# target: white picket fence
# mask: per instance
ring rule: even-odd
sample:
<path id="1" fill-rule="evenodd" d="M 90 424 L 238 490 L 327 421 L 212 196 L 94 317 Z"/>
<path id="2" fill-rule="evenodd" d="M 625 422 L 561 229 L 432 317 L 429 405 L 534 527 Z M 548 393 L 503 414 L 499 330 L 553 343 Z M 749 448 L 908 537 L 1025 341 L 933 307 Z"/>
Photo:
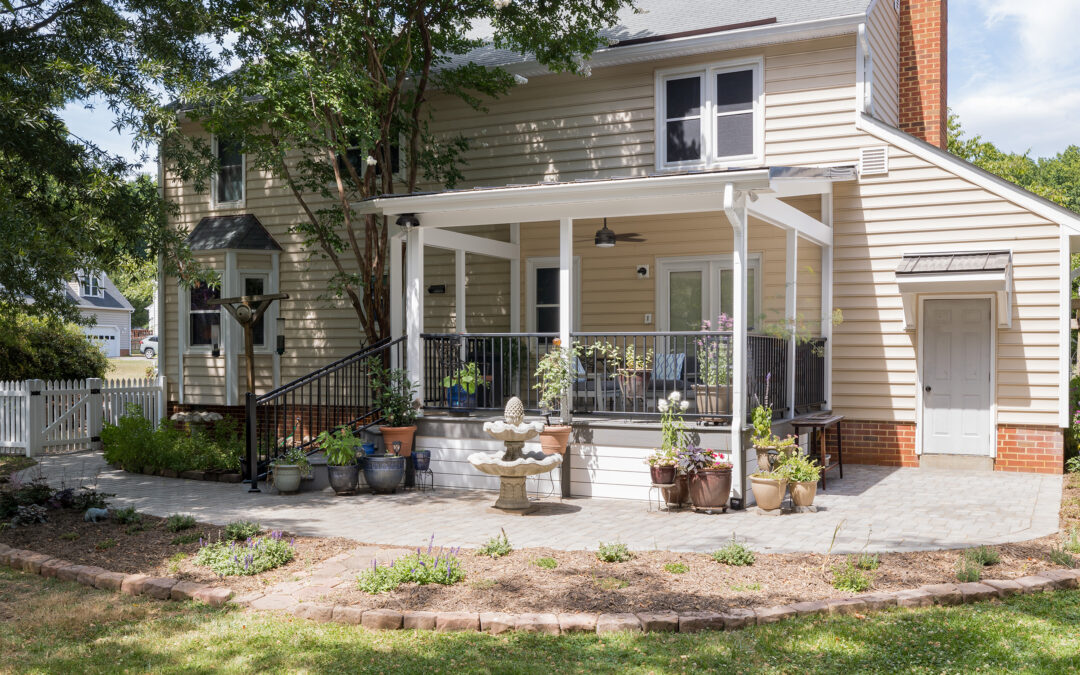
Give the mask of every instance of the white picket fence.
<path id="1" fill-rule="evenodd" d="M 106 380 L 93 378 L 79 381 L 55 381 L 29 380 L 21 382 L 0 382 L 0 454 L 22 454 L 33 457 L 52 447 L 100 449 L 100 435 L 104 423 L 116 423 L 131 403 L 140 405 L 144 417 L 156 425 L 165 414 L 165 377 Z"/>

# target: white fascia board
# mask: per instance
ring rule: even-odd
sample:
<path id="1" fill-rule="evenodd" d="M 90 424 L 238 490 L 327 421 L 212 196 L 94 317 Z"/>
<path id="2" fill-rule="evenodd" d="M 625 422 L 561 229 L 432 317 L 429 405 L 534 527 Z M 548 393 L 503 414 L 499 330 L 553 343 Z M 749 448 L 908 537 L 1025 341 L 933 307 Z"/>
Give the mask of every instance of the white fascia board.
<path id="1" fill-rule="evenodd" d="M 832 242 L 832 229 L 823 223 L 811 217 L 774 197 L 762 196 L 755 201 L 748 201 L 746 207 L 751 215 L 780 228 L 794 230 L 805 238 L 809 239 L 822 246 L 830 246 Z"/>
<path id="2" fill-rule="evenodd" d="M 591 69 L 739 49 L 761 47 L 766 45 L 837 36 L 856 32 L 858 25 L 867 19 L 864 13 L 808 21 L 783 24 L 774 24 L 744 28 L 703 35 L 690 36 L 622 47 L 614 46 L 597 50 L 587 62 Z M 523 60 L 522 62 L 498 66 L 512 74 L 527 77 L 535 77 L 552 74 L 547 68 L 533 60 Z"/>
<path id="3" fill-rule="evenodd" d="M 519 255 L 519 245 L 472 235 L 439 229 L 429 228 L 424 241 L 424 246 L 453 250 L 459 250 L 472 253 L 506 259 L 517 259 Z"/>
<path id="4" fill-rule="evenodd" d="M 934 146 L 926 144 L 903 132 L 862 113 L 856 113 L 856 127 L 913 155 L 931 163 L 996 195 L 1066 228 L 1070 234 L 1080 234 L 1080 216 L 1043 199 L 1004 179 L 984 171 L 964 160 Z"/>

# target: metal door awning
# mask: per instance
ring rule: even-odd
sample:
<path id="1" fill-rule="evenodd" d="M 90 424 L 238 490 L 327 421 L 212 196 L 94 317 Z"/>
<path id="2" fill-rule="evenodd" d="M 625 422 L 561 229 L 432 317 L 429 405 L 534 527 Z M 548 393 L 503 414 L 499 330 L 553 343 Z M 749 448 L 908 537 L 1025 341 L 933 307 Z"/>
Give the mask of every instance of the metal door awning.
<path id="1" fill-rule="evenodd" d="M 903 300 L 905 319 L 905 329 L 912 330 L 916 328 L 918 315 L 918 298 L 920 294 L 993 294 L 996 301 L 997 326 L 1001 328 L 1011 328 L 1012 272 L 1012 251 L 990 250 L 957 252 L 904 254 L 897 268 L 895 276 Z"/>

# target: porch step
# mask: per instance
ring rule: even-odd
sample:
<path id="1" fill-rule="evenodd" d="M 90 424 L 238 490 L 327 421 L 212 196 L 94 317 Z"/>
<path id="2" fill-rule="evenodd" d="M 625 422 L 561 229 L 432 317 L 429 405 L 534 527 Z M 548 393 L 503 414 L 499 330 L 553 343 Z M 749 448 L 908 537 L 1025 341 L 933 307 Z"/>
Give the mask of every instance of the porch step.
<path id="1" fill-rule="evenodd" d="M 923 454 L 920 458 L 920 468 L 943 469 L 973 471 L 992 471 L 994 467 L 994 458 L 983 456 L 939 454 Z"/>

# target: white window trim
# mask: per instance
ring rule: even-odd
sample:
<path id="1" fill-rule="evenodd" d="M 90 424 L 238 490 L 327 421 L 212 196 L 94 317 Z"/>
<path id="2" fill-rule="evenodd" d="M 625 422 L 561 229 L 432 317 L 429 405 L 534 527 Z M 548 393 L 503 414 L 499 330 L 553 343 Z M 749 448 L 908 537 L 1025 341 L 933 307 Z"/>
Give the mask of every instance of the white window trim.
<path id="1" fill-rule="evenodd" d="M 276 345 L 276 322 L 278 302 L 273 302 L 264 313 L 262 319 L 264 323 L 264 345 L 254 345 L 254 354 L 268 354 L 273 353 Z M 271 285 L 272 274 L 270 270 L 241 269 L 237 271 L 238 280 L 237 287 L 239 293 L 243 295 L 245 278 L 261 278 L 263 281 L 264 295 L 278 292 Z M 236 332 L 238 336 L 238 345 L 236 351 L 237 355 L 244 355 L 243 331 L 238 329 Z"/>
<path id="2" fill-rule="evenodd" d="M 246 204 L 246 190 L 247 176 L 246 153 L 241 153 L 241 199 L 236 201 L 224 202 L 218 200 L 219 188 L 218 184 L 220 173 L 220 169 L 214 172 L 211 181 L 212 207 L 217 208 L 244 208 Z M 213 155 L 215 159 L 218 157 L 218 135 L 212 135 L 211 142 Z"/>
<path id="3" fill-rule="evenodd" d="M 88 297 L 103 298 L 105 293 L 103 275 L 83 274 L 78 277 L 78 282 L 80 297 Z M 84 292 L 83 283 L 84 278 L 92 281 L 90 285 L 91 293 Z"/>
<path id="4" fill-rule="evenodd" d="M 654 104 L 655 136 L 655 166 L 658 171 L 680 170 L 723 167 L 738 167 L 757 166 L 764 163 L 764 120 L 763 57 L 731 60 L 693 66 L 656 70 L 655 77 Z M 718 157 L 715 153 L 715 113 L 716 74 L 748 69 L 753 72 L 754 87 L 753 120 L 753 154 L 747 155 Z M 702 144 L 702 158 L 698 160 L 668 163 L 666 159 L 666 81 L 694 75 L 700 76 L 702 83 L 702 110 L 701 114 Z"/>
<path id="5" fill-rule="evenodd" d="M 401 133 L 397 144 L 399 156 L 398 164 L 399 162 L 398 170 L 391 173 L 392 180 L 399 183 L 404 181 L 407 173 L 405 146 L 405 135 Z M 360 146 L 351 146 L 346 150 L 361 149 Z M 370 152 L 365 156 L 371 156 Z"/>
<path id="6" fill-rule="evenodd" d="M 211 354 L 213 345 L 192 345 L 190 333 L 191 299 L 191 288 L 181 286 L 180 291 L 182 302 L 179 319 L 183 343 L 183 351 L 184 355 L 193 354 Z M 221 320 L 222 328 L 219 347 L 223 354 L 225 352 L 224 315 Z M 209 272 L 216 272 L 223 292 L 224 290 L 224 275 L 220 269 L 210 269 Z M 223 315 L 226 310 L 219 308 L 219 312 Z"/>
<path id="7" fill-rule="evenodd" d="M 720 309 L 719 284 L 721 270 L 734 269 L 734 257 L 732 253 L 720 255 L 667 257 L 656 258 L 656 265 L 658 276 L 656 285 L 655 308 L 657 330 L 661 332 L 670 331 L 669 282 L 668 273 L 672 271 L 698 271 L 703 264 L 706 268 L 704 282 L 709 295 L 703 298 L 709 306 L 704 309 L 706 315 L 703 319 L 713 320 L 719 315 Z M 760 315 L 762 311 L 763 288 L 762 253 L 752 253 L 748 255 L 747 275 L 755 275 L 754 292 L 753 298 L 755 307 Z M 759 317 L 752 317 L 755 326 Z M 718 295 L 713 298 L 713 292 Z"/>
<path id="8" fill-rule="evenodd" d="M 526 263 L 526 332 L 531 333 L 537 332 L 536 321 L 536 304 L 535 299 L 536 285 L 535 278 L 537 269 L 551 268 L 560 269 L 560 259 L 556 256 L 527 258 Z M 580 256 L 574 256 L 573 261 L 574 311 L 572 331 L 580 331 L 581 321 L 581 272 Z"/>

